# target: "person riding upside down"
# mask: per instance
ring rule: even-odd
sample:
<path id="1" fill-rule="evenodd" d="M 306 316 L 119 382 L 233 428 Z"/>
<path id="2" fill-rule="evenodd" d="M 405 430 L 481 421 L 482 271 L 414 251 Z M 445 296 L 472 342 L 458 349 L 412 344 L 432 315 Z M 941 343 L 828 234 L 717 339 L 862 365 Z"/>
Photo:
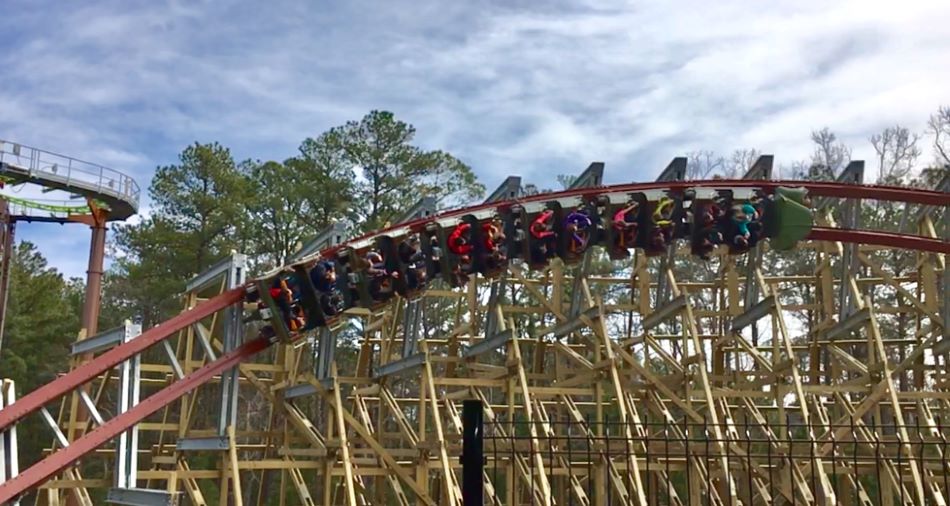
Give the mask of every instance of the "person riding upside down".
<path id="1" fill-rule="evenodd" d="M 709 203 L 703 210 L 702 221 L 700 225 L 703 228 L 711 226 L 717 222 L 722 216 L 722 210 L 720 206 L 714 203 Z"/>
<path id="2" fill-rule="evenodd" d="M 482 224 L 482 228 L 485 251 L 489 261 L 503 261 L 506 255 L 503 247 L 505 236 L 500 223 L 494 220 L 490 220 Z"/>
<path id="3" fill-rule="evenodd" d="M 282 275 L 278 275 L 274 279 L 269 290 L 269 294 L 276 304 L 282 319 L 286 324 L 289 330 L 293 332 L 301 328 L 304 325 L 302 319 L 294 305 L 295 296 L 288 283 L 286 277 Z"/>
<path id="4" fill-rule="evenodd" d="M 449 250 L 459 256 L 467 256 L 471 254 L 474 249 L 474 245 L 470 242 L 470 233 L 471 225 L 467 223 L 461 223 L 454 228 L 447 241 Z"/>
<path id="5" fill-rule="evenodd" d="M 626 248 L 633 244 L 637 233 L 638 225 L 637 219 L 639 214 L 640 207 L 638 202 L 634 201 L 622 208 L 614 214 L 612 224 L 617 234 L 617 240 L 615 245 L 621 248 Z"/>
<path id="6" fill-rule="evenodd" d="M 758 214 L 754 206 L 748 203 L 740 205 L 735 205 L 732 210 L 732 220 L 736 228 L 736 234 L 732 242 L 738 247 L 745 248 L 750 245 L 750 224 L 758 219 Z"/>
<path id="7" fill-rule="evenodd" d="M 542 262 L 548 258 L 552 257 L 555 252 L 555 247 L 556 235 L 553 229 L 552 221 L 553 211 L 549 210 L 545 210 L 536 217 L 530 225 L 529 230 L 532 236 L 536 241 L 535 251 L 531 253 L 535 257 L 533 260 Z"/>
<path id="8" fill-rule="evenodd" d="M 570 243 L 569 244 L 569 251 L 572 253 L 577 253 L 584 249 L 588 243 L 590 230 L 592 223 L 590 216 L 585 212 L 578 210 L 573 210 L 565 219 L 565 233 L 569 234 Z"/>
<path id="9" fill-rule="evenodd" d="M 675 201 L 667 197 L 662 197 L 659 201 L 652 215 L 652 221 L 656 228 L 651 238 L 651 246 L 656 249 L 664 249 L 672 239 L 673 231 L 673 226 L 672 217 Z"/>
<path id="10" fill-rule="evenodd" d="M 397 250 L 400 260 L 406 268 L 406 282 L 409 290 L 416 290 L 425 284 L 426 279 L 425 256 L 421 249 L 421 240 L 418 234 L 414 234 L 403 241 L 399 243 Z"/>
<path id="11" fill-rule="evenodd" d="M 369 265 L 366 270 L 366 274 L 370 277 L 370 281 L 369 286 L 370 294 L 374 299 L 379 300 L 392 294 L 394 288 L 392 280 L 399 277 L 398 271 L 390 272 L 387 270 L 382 255 L 375 251 L 371 251 L 366 254 L 365 259 Z"/>
<path id="12" fill-rule="evenodd" d="M 709 226 L 702 229 L 700 237 L 700 244 L 698 250 L 700 258 L 704 260 L 709 260 L 711 254 L 715 249 L 717 245 L 722 244 L 723 240 L 722 234 L 716 226 Z"/>
<path id="13" fill-rule="evenodd" d="M 314 286 L 319 293 L 320 303 L 325 314 L 330 315 L 335 315 L 338 311 L 338 306 L 340 302 L 336 287 L 337 275 L 335 267 L 332 262 L 320 261 L 311 270 L 309 275 Z"/>

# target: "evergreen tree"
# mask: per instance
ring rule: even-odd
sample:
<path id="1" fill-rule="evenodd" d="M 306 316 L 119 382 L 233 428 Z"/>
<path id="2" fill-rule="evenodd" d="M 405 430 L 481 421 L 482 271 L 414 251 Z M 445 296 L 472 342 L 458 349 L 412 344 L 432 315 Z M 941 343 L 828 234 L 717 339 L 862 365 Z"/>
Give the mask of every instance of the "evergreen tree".
<path id="1" fill-rule="evenodd" d="M 249 178 L 234 162 L 228 149 L 216 143 L 204 144 L 195 143 L 181 152 L 179 164 L 158 168 L 149 189 L 149 193 L 155 206 L 150 216 L 138 224 L 117 226 L 114 241 L 116 261 L 106 283 L 112 302 L 125 307 L 147 325 L 156 324 L 181 307 L 175 296 L 182 292 L 187 281 L 233 249 L 243 249 L 247 242 L 245 231 L 252 194 Z"/>
<path id="2" fill-rule="evenodd" d="M 415 135 L 415 127 L 396 119 L 390 111 L 372 111 L 358 122 L 353 121 L 331 130 L 330 135 L 338 138 L 344 158 L 360 172 L 361 180 L 357 185 L 357 212 L 361 231 L 375 230 L 396 219 L 423 196 L 433 196 L 441 205 L 452 206 L 484 196 L 485 188 L 478 181 L 470 167 L 448 153 L 441 151 L 425 151 L 411 144 Z"/>
<path id="3" fill-rule="evenodd" d="M 31 242 L 20 242 L 13 251 L 3 347 L 0 353 L 0 375 L 15 381 L 18 396 L 22 396 L 55 379 L 58 373 L 67 370 L 71 344 L 76 340 L 80 325 L 81 304 L 84 286 L 74 280 L 67 281 L 56 269 L 52 268 Z M 21 422 L 18 434 L 21 462 L 23 468 L 39 459 L 42 449 L 50 444 L 49 433 L 38 417 L 29 417 Z"/>
<path id="4" fill-rule="evenodd" d="M 249 202 L 249 226 L 244 235 L 250 247 L 248 251 L 256 260 L 260 267 L 271 268 L 285 264 L 300 242 L 313 231 L 309 221 L 305 218 L 308 207 L 306 199 L 301 197 L 303 192 L 295 179 L 295 169 L 290 165 L 271 161 L 266 163 L 248 162 L 246 165 L 255 198 Z"/>

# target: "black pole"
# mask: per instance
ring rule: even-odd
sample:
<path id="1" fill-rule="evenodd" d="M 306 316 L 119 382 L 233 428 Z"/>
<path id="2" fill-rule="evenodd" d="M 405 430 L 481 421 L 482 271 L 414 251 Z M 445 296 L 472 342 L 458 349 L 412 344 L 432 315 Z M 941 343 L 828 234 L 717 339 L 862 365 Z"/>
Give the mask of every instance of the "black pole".
<path id="1" fill-rule="evenodd" d="M 462 419 L 463 431 L 463 444 L 461 460 L 463 479 L 462 488 L 463 506 L 483 506 L 484 491 L 483 486 L 484 457 L 483 448 L 483 408 L 480 400 L 464 400 L 463 405 Z"/>

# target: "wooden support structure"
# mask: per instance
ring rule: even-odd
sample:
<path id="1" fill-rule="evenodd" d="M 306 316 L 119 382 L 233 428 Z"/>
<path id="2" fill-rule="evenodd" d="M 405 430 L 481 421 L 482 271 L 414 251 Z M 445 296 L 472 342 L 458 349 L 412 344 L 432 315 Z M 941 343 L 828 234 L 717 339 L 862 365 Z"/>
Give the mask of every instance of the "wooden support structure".
<path id="1" fill-rule="evenodd" d="M 949 504 L 950 384 L 945 347 L 945 255 L 919 251 L 909 271 L 897 272 L 890 266 L 893 250 L 855 246 L 854 268 L 842 275 L 842 245 L 816 241 L 802 245 L 791 257 L 764 248 L 755 265 L 724 255 L 705 265 L 677 250 L 675 263 L 643 257 L 607 268 L 599 250 L 586 265 L 568 266 L 555 259 L 547 270 L 531 271 L 512 265 L 495 279 L 473 278 L 465 288 L 434 287 L 411 303 L 425 309 L 409 311 L 407 301 L 398 295 L 373 310 L 350 310 L 336 325 L 275 346 L 237 368 L 238 415 L 221 435 L 214 409 L 220 378 L 201 387 L 139 424 L 139 487 L 182 494 L 191 504 L 462 505 L 461 406 L 464 400 L 481 400 L 484 417 L 484 498 L 494 506 L 525 504 L 721 505 L 784 504 Z M 224 354 L 225 319 L 214 314 L 169 340 L 167 350 L 141 356 L 142 398 Z M 67 442 L 96 422 L 71 416 L 81 401 L 108 413 L 104 386 L 116 382 L 114 373 L 92 382 L 87 399 L 67 399 L 59 414 L 51 414 Z M 108 481 L 79 467 L 44 484 L 44 505 L 110 486 Z M 226 289 L 224 282 L 185 295 L 188 308 Z M 85 462 L 106 462 L 114 454 L 106 447 Z M 919 228 L 924 235 L 935 228 L 925 215 Z M 658 305 L 660 285 L 671 296 Z"/>

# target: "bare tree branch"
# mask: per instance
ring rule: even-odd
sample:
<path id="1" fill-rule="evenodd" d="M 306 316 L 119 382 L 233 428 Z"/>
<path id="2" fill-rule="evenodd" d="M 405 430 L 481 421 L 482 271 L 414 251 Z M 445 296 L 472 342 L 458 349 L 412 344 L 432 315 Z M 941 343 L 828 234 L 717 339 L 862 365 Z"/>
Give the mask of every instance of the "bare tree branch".
<path id="1" fill-rule="evenodd" d="M 706 150 L 700 150 L 687 153 L 688 162 L 687 163 L 687 179 L 694 180 L 708 179 L 712 175 L 721 175 L 727 161 L 721 156 L 715 154 L 715 152 Z"/>
<path id="2" fill-rule="evenodd" d="M 826 127 L 820 130 L 811 132 L 811 139 L 816 145 L 807 174 L 802 174 L 810 179 L 823 180 L 833 180 L 837 175 L 851 160 L 851 148 L 838 141 L 836 135 Z"/>
<path id="3" fill-rule="evenodd" d="M 887 128 L 880 133 L 871 136 L 870 141 L 878 156 L 878 182 L 883 183 L 888 182 L 895 183 L 900 181 L 910 174 L 916 164 L 921 152 L 917 144 L 920 138 L 918 134 L 910 132 L 906 127 L 897 125 Z"/>

